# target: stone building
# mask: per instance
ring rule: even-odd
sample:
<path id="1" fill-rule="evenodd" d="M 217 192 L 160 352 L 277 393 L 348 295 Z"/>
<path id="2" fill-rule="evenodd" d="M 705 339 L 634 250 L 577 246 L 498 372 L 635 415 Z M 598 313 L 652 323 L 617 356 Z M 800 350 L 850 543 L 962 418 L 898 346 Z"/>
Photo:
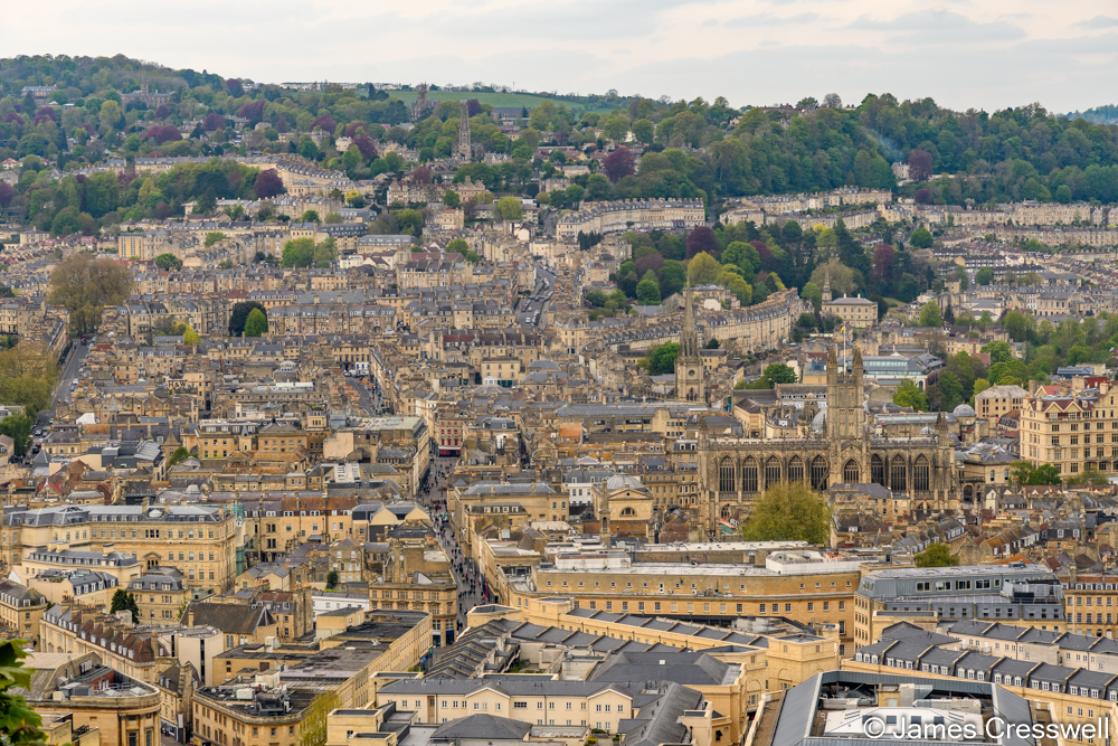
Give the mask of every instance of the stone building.
<path id="1" fill-rule="evenodd" d="M 827 407 L 814 417 L 810 433 L 804 437 L 767 438 L 701 433 L 699 464 L 706 491 L 706 514 L 701 517 L 708 534 L 713 535 L 720 520 L 732 519 L 747 512 L 753 499 L 770 486 L 785 482 L 806 482 L 817 491 L 842 483 L 874 483 L 888 487 L 895 493 L 911 495 L 915 510 L 946 507 L 958 493 L 958 481 L 954 449 L 944 414 L 935 418 L 933 427 L 927 424 L 916 434 L 895 435 L 888 424 L 870 420 L 866 411 L 861 350 L 854 349 L 851 371 L 840 370 L 836 352 L 830 349 L 827 362 Z"/>

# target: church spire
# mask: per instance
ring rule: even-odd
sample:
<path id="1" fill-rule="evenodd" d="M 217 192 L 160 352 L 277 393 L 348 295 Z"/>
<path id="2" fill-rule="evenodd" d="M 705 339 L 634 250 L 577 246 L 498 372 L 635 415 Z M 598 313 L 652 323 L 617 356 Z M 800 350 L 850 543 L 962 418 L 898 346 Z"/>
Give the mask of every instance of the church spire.
<path id="1" fill-rule="evenodd" d="M 694 313 L 692 291 L 689 282 L 685 289 L 684 304 L 684 320 L 681 336 L 680 355 L 686 357 L 697 357 L 699 353 L 699 344 Z"/>
<path id="2" fill-rule="evenodd" d="M 462 102 L 461 107 L 458 136 L 455 154 L 459 161 L 470 161 L 472 158 L 471 134 L 469 120 L 469 106 L 467 102 Z"/>
<path id="3" fill-rule="evenodd" d="M 825 270 L 824 281 L 822 292 L 822 300 L 824 303 L 829 302 L 833 299 L 830 277 L 830 270 L 828 266 Z"/>

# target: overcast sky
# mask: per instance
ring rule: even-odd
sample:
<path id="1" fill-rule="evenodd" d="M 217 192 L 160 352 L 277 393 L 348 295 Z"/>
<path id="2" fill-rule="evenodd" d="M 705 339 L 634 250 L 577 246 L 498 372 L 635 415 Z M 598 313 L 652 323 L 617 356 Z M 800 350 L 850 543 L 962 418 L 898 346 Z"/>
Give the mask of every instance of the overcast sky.
<path id="1" fill-rule="evenodd" d="M 949 0 L 937 4 L 908 0 L 554 0 L 543 2 L 490 0 L 12 0 L 0 23 L 0 56 L 41 53 L 103 55 L 120 53 L 174 67 L 187 67 L 268 82 L 326 79 L 344 81 L 464 83 L 490 82 L 532 90 L 587 93 L 617 89 L 620 93 L 683 98 L 726 96 L 734 105 L 787 102 L 837 91 L 846 102 L 857 102 L 868 92 L 891 92 L 901 98 L 930 96 L 951 108 L 995 108 L 1039 102 L 1051 110 L 1065 111 L 1118 101 L 1118 0 Z"/>

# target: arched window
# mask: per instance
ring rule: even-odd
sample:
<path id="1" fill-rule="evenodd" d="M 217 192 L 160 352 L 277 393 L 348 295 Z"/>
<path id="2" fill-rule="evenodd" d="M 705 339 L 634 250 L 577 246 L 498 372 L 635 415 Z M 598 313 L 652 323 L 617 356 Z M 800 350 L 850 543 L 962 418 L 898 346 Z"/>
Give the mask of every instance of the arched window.
<path id="1" fill-rule="evenodd" d="M 890 469 L 890 488 L 895 491 L 903 491 L 907 489 L 906 470 L 905 462 L 902 456 L 897 455 L 892 458 Z"/>
<path id="2" fill-rule="evenodd" d="M 777 457 L 771 456 L 765 463 L 765 487 L 768 488 L 779 483 L 781 478 L 781 465 Z"/>
<path id="3" fill-rule="evenodd" d="M 719 468 L 719 492 L 735 492 L 735 467 L 733 461 L 728 458 L 723 458 L 720 463 Z"/>
<path id="4" fill-rule="evenodd" d="M 828 465 L 825 459 L 821 456 L 817 456 L 811 461 L 810 471 L 811 487 L 816 490 L 822 490 L 827 487 Z"/>
<path id="5" fill-rule="evenodd" d="M 913 487 L 916 492 L 927 492 L 930 488 L 930 469 L 928 461 L 924 455 L 919 455 L 915 462 L 913 469 Z"/>
<path id="6" fill-rule="evenodd" d="M 884 486 L 886 484 L 885 475 L 885 468 L 883 460 L 878 454 L 871 455 L 871 482 L 877 484 Z"/>
<path id="7" fill-rule="evenodd" d="M 636 511 L 631 507 L 627 506 L 628 507 L 623 508 L 620 514 L 623 517 L 631 517 L 636 515 Z"/>
<path id="8" fill-rule="evenodd" d="M 754 493 L 758 491 L 758 469 L 756 461 L 751 456 L 745 460 L 742 473 L 743 479 L 743 491 L 749 493 Z"/>
<path id="9" fill-rule="evenodd" d="M 804 479 L 804 465 L 802 459 L 798 456 L 794 456 L 788 461 L 787 476 L 788 482 L 802 482 Z"/>
<path id="10" fill-rule="evenodd" d="M 843 481 L 846 483 L 856 483 L 860 482 L 860 469 L 857 463 L 854 459 L 850 459 L 844 464 L 843 471 Z"/>

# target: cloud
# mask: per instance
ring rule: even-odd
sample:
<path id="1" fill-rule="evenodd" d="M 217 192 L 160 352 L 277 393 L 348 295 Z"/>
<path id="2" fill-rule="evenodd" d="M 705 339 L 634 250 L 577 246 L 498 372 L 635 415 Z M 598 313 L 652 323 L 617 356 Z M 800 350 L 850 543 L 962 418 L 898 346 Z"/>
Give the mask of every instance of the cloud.
<path id="1" fill-rule="evenodd" d="M 783 26 L 808 24 L 820 20 L 820 14 L 813 12 L 806 12 L 785 16 L 778 16 L 771 13 L 761 13 L 745 16 L 741 16 L 714 23 L 725 28 L 745 28 Z"/>
<path id="2" fill-rule="evenodd" d="M 1077 22 L 1076 26 L 1089 29 L 1105 29 L 1118 27 L 1118 17 L 1112 16 L 1097 15 L 1092 18 Z"/>
<path id="3" fill-rule="evenodd" d="M 974 21 L 961 14 L 941 9 L 913 12 L 887 20 L 878 20 L 864 15 L 849 25 L 849 29 L 885 32 L 893 41 L 924 44 L 952 44 L 956 45 L 1020 40 L 1026 36 L 1022 29 L 1005 21 L 983 23 Z"/>

